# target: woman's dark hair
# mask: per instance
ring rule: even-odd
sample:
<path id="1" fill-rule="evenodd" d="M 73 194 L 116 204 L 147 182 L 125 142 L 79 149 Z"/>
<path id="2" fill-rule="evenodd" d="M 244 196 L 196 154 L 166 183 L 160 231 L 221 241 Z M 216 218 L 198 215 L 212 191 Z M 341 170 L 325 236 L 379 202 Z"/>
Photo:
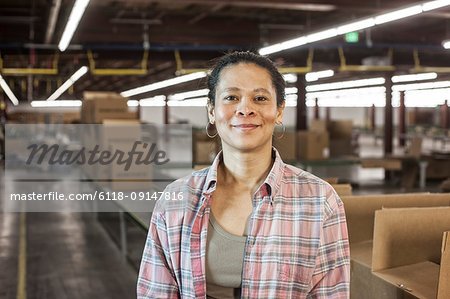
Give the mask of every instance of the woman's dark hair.
<path id="1" fill-rule="evenodd" d="M 285 100 L 285 88 L 286 84 L 284 79 L 277 69 L 273 62 L 268 58 L 248 51 L 246 52 L 234 52 L 225 55 L 218 60 L 207 79 L 207 83 L 209 90 L 208 96 L 211 106 L 214 107 L 215 105 L 216 88 L 218 83 L 221 71 L 226 67 L 241 63 L 253 63 L 267 70 L 270 74 L 272 81 L 272 83 L 276 91 L 277 105 L 279 108 Z"/>

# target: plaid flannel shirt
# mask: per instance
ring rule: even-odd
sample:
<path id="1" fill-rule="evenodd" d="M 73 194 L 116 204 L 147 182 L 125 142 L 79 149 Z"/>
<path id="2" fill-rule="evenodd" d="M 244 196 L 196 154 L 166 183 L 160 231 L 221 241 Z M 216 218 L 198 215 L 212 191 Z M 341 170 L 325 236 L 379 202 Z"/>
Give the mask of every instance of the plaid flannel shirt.
<path id="1" fill-rule="evenodd" d="M 339 197 L 329 184 L 307 172 L 284 163 L 274 148 L 275 162 L 265 181 L 253 196 L 253 207 L 245 249 L 241 288 L 241 298 L 349 298 L 350 258 L 347 228 L 343 204 Z M 160 199 L 154 209 L 139 272 L 137 291 L 138 298 L 206 298 L 205 255 L 211 196 L 215 189 L 217 177 L 217 168 L 221 158 L 220 152 L 211 166 L 176 181 L 167 186 L 165 192 L 181 193 L 183 200 L 175 201 Z"/>

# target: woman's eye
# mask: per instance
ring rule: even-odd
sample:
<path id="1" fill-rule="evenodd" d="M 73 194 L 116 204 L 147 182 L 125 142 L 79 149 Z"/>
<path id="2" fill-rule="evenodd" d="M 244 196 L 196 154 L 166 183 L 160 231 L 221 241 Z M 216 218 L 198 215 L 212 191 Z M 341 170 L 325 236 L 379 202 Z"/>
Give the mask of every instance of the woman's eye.
<path id="1" fill-rule="evenodd" d="M 235 96 L 227 96 L 226 95 L 225 100 L 229 101 L 233 101 L 237 99 L 237 97 Z"/>
<path id="2" fill-rule="evenodd" d="M 265 101 L 268 99 L 266 97 L 262 96 L 258 96 L 254 99 L 257 101 Z"/>

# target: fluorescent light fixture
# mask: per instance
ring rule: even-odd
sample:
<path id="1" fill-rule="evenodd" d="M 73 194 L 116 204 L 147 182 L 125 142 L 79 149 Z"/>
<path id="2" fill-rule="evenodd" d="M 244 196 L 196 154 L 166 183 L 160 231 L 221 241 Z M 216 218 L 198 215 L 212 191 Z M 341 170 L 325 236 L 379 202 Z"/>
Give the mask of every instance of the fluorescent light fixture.
<path id="1" fill-rule="evenodd" d="M 393 76 L 390 80 L 394 83 L 403 82 L 414 81 L 427 80 L 436 79 L 437 77 L 437 73 L 433 72 L 429 73 L 423 73 L 417 74 L 403 75 Z"/>
<path id="2" fill-rule="evenodd" d="M 307 106 L 314 106 L 316 97 L 319 101 L 319 105 L 323 107 L 369 107 L 374 104 L 377 106 L 385 106 L 385 94 L 386 88 L 383 86 L 379 86 L 375 87 L 355 88 L 350 89 L 338 90 L 315 92 L 306 93 L 306 100 Z"/>
<path id="3" fill-rule="evenodd" d="M 297 94 L 298 90 L 296 87 L 288 87 L 290 88 L 285 88 L 285 94 L 288 95 L 293 94 Z"/>
<path id="4" fill-rule="evenodd" d="M 295 94 L 289 94 L 291 95 L 287 95 L 285 101 L 285 107 L 295 107 L 297 106 L 297 102 L 298 96 Z"/>
<path id="5" fill-rule="evenodd" d="M 322 91 L 314 92 L 309 92 L 306 94 L 306 98 L 314 99 L 315 98 L 339 97 L 343 97 L 351 95 L 363 95 L 376 94 L 385 93 L 386 89 L 384 86 L 377 86 L 375 87 L 370 87 L 356 88 L 337 90 Z"/>
<path id="6" fill-rule="evenodd" d="M 206 77 L 208 73 L 204 72 L 198 72 L 169 79 L 165 80 L 147 85 L 140 87 L 124 91 L 119 94 L 124 97 L 128 97 L 147 92 L 156 90 L 186 82 Z"/>
<path id="7" fill-rule="evenodd" d="M 307 39 L 305 36 L 301 36 L 301 37 L 290 40 L 280 43 L 275 44 L 271 46 L 265 47 L 260 49 L 259 52 L 260 55 L 266 55 L 281 51 L 283 50 L 292 48 L 303 45 L 307 43 Z"/>
<path id="8" fill-rule="evenodd" d="M 448 0 L 436 0 L 438 1 L 433 1 L 422 4 L 422 8 L 424 12 L 440 8 L 446 6 L 450 5 L 450 1 Z"/>
<path id="9" fill-rule="evenodd" d="M 337 27 L 337 34 L 341 35 L 344 34 L 351 32 L 357 31 L 368 28 L 373 27 L 375 24 L 375 19 L 373 18 L 368 18 L 370 19 L 366 19 Z"/>
<path id="10" fill-rule="evenodd" d="M 60 96 L 71 86 L 82 76 L 87 73 L 88 69 L 88 67 L 84 66 L 78 70 L 65 82 L 46 100 L 49 101 L 53 101 L 57 99 Z"/>
<path id="11" fill-rule="evenodd" d="M 367 86 L 376 85 L 380 85 L 385 83 L 385 79 L 381 77 L 377 77 L 379 78 L 375 78 L 356 80 L 346 81 L 330 83 L 322 84 L 311 85 L 306 87 L 306 91 L 311 92 L 315 91 L 330 90 L 331 90 L 356 87 Z"/>
<path id="12" fill-rule="evenodd" d="M 450 5 L 450 0 L 439 0 L 435 1 L 432 1 L 417 5 L 396 10 L 386 13 L 367 18 L 350 23 L 340 25 L 315 33 L 298 37 L 294 39 L 282 42 L 262 48 L 258 51 L 262 55 L 266 55 L 278 52 L 310 43 L 330 38 L 339 35 L 372 27 L 378 25 L 394 21 L 435 9 Z"/>
<path id="13" fill-rule="evenodd" d="M 336 28 L 333 28 L 326 30 L 311 34 L 306 36 L 307 42 L 307 43 L 311 43 L 322 40 L 330 38 L 337 36 L 337 30 Z"/>
<path id="14" fill-rule="evenodd" d="M 80 21 L 89 2 L 89 0 L 76 0 L 63 33 L 60 41 L 58 45 L 59 50 L 62 52 L 66 50 Z"/>
<path id="15" fill-rule="evenodd" d="M 165 99 L 167 98 L 163 95 L 158 95 L 153 97 L 142 99 L 139 102 L 139 106 L 144 107 L 165 106 L 166 104 Z"/>
<path id="16" fill-rule="evenodd" d="M 445 88 L 450 87 L 450 81 L 435 81 L 437 82 L 421 83 L 406 84 L 400 85 L 393 85 L 392 88 L 393 91 L 404 91 L 413 90 L 426 89 Z"/>
<path id="17" fill-rule="evenodd" d="M 385 14 L 379 15 L 374 18 L 375 20 L 375 24 L 378 25 L 408 17 L 414 15 L 422 13 L 422 5 L 416 5 L 411 7 L 410 7 L 390 12 Z"/>
<path id="18" fill-rule="evenodd" d="M 202 107 L 207 105 L 208 97 L 198 97 L 200 98 L 195 98 L 182 101 L 176 101 L 178 100 L 173 101 L 169 101 L 167 102 L 168 106 L 172 106 L 173 107 L 177 106 L 192 107 Z"/>
<path id="19" fill-rule="evenodd" d="M 298 76 L 297 75 L 293 73 L 288 73 L 290 74 L 283 74 L 283 76 L 284 80 L 288 83 L 296 83 L 298 79 Z"/>
<path id="20" fill-rule="evenodd" d="M 450 49 L 450 40 L 445 40 L 447 41 L 443 41 L 442 44 L 445 49 Z"/>
<path id="21" fill-rule="evenodd" d="M 60 100 L 58 101 L 33 101 L 32 100 L 31 105 L 33 108 L 50 107 L 81 107 L 82 103 L 80 100 Z"/>
<path id="22" fill-rule="evenodd" d="M 306 73 L 305 76 L 305 80 L 308 82 L 316 81 L 321 78 L 331 77 L 334 76 L 334 71 L 332 70 L 326 70 L 322 71 Z"/>
<path id="23" fill-rule="evenodd" d="M 405 107 L 436 107 L 443 104 L 448 97 L 450 93 L 450 88 L 444 88 L 442 89 L 441 88 L 437 89 L 415 90 L 405 92 Z M 424 102 L 424 97 L 426 99 Z"/>
<path id="24" fill-rule="evenodd" d="M 0 85 L 5 92 L 6 94 L 13 104 L 14 105 L 18 105 L 19 103 L 18 99 L 17 98 L 11 90 L 6 82 L 0 74 Z"/>
<path id="25" fill-rule="evenodd" d="M 197 90 L 180 93 L 175 94 L 168 96 L 169 100 L 183 100 L 189 98 L 195 97 L 204 96 L 208 95 L 209 91 L 209 89 L 199 89 L 201 90 Z"/>
<path id="26" fill-rule="evenodd" d="M 137 100 L 128 100 L 127 102 L 127 106 L 130 107 L 138 107 L 139 105 L 139 101 Z"/>

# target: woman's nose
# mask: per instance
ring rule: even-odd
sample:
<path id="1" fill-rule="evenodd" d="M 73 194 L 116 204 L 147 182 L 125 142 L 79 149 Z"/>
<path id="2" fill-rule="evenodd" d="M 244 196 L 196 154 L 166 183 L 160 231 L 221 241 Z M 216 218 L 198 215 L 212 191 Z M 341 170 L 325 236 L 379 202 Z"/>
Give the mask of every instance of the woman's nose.
<path id="1" fill-rule="evenodd" d="M 243 98 L 242 98 L 238 105 L 236 112 L 238 115 L 243 116 L 250 116 L 255 114 L 253 103 L 250 98 L 245 97 Z"/>

